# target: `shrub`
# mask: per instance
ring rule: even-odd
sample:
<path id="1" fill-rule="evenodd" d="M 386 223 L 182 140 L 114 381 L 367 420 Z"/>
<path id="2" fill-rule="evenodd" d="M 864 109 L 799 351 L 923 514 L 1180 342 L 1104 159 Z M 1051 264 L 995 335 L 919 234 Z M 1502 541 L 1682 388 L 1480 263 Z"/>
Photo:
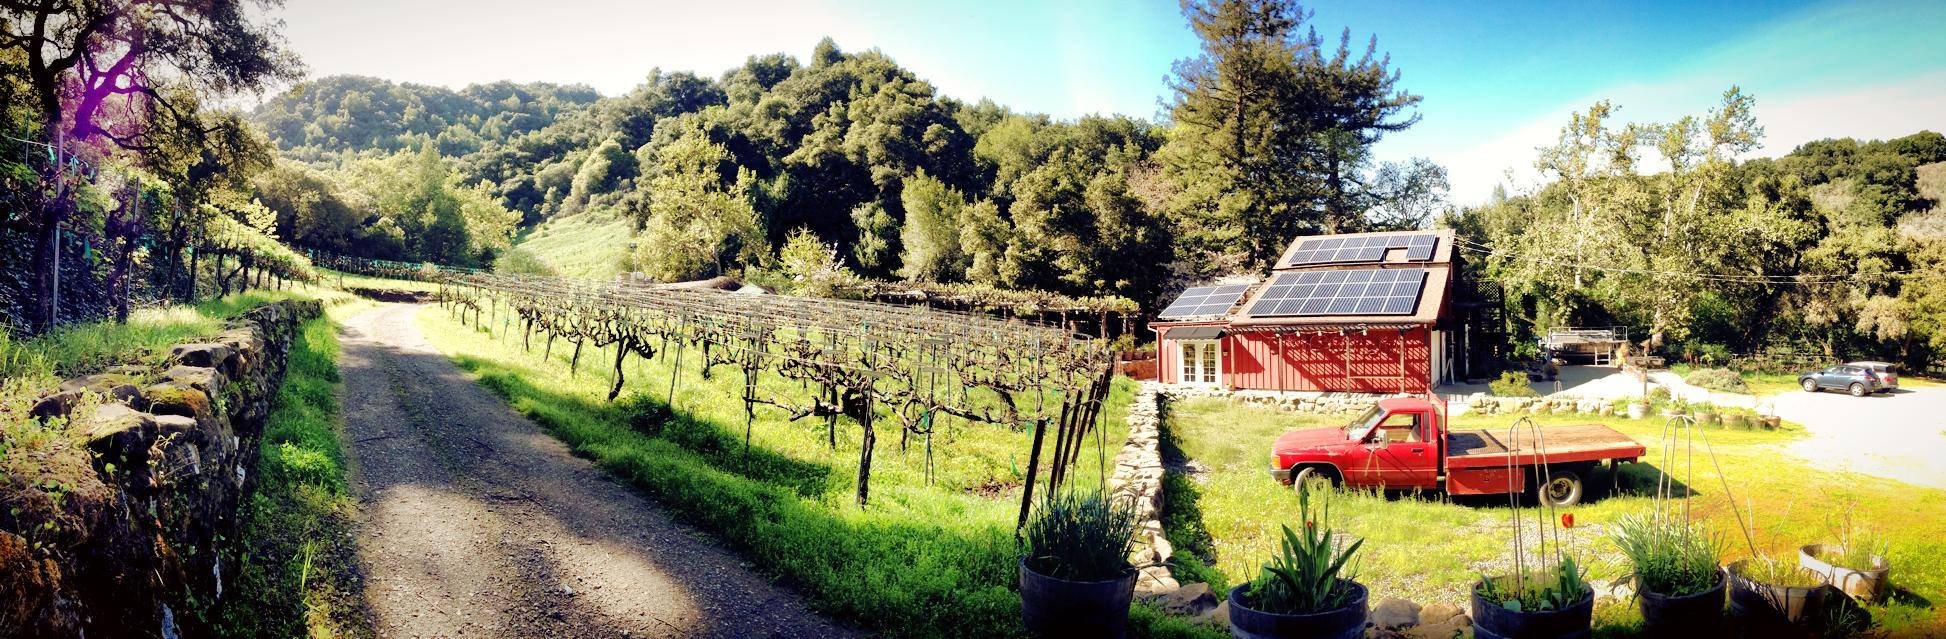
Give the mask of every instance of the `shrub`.
<path id="1" fill-rule="evenodd" d="M 1539 395 L 1531 386 L 1525 372 L 1519 371 L 1506 371 L 1501 374 L 1500 378 L 1489 383 L 1491 395 L 1507 397 L 1534 397 Z"/>
<path id="2" fill-rule="evenodd" d="M 1692 371 L 1684 377 L 1684 381 L 1691 385 L 1718 391 L 1740 393 L 1748 393 L 1749 389 L 1742 377 L 1736 372 L 1726 368 L 1703 368 Z"/>
<path id="3" fill-rule="evenodd" d="M 1339 576 L 1364 541 L 1354 541 L 1339 551 L 1334 540 L 1336 533 L 1330 528 L 1328 503 L 1314 519 L 1311 505 L 1309 484 L 1301 484 L 1298 489 L 1301 519 L 1305 522 L 1302 536 L 1286 525 L 1282 526 L 1281 553 L 1263 565 L 1261 573 L 1249 588 L 1249 606 L 1261 611 L 1277 614 L 1312 614 L 1339 609 L 1349 604 L 1353 592 L 1351 578 Z"/>
<path id="4" fill-rule="evenodd" d="M 1734 357 L 1729 348 L 1721 344 L 1703 343 L 1689 346 L 1686 350 L 1689 357 L 1696 362 L 1708 366 L 1724 366 Z"/>
<path id="5" fill-rule="evenodd" d="M 1127 557 L 1135 526 L 1135 514 L 1126 507 L 1114 503 L 1102 492 L 1063 491 L 1048 495 L 1042 502 L 1035 517 L 1028 523 L 1023 534 L 1028 568 L 1043 575 L 1073 581 L 1102 581 L 1123 577 L 1131 568 Z"/>
<path id="6" fill-rule="evenodd" d="M 1700 525 L 1658 517 L 1648 513 L 1639 513 L 1618 519 L 1612 538 L 1632 565 L 1631 577 L 1637 582 L 1636 588 L 1667 596 L 1684 596 L 1705 592 L 1717 586 L 1719 561 L 1724 551 L 1724 543 L 1720 535 L 1709 532 Z"/>

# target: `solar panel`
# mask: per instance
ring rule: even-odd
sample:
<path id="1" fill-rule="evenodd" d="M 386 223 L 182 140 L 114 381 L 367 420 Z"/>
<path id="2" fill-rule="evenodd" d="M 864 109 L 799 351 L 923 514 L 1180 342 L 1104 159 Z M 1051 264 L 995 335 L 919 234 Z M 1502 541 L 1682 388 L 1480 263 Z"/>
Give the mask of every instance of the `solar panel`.
<path id="1" fill-rule="evenodd" d="M 1165 319 L 1225 314 L 1244 294 L 1248 289 L 1249 285 L 1226 285 L 1228 286 L 1196 287 L 1186 290 L 1158 315 L 1158 319 Z"/>
<path id="2" fill-rule="evenodd" d="M 1383 315 L 1410 315 L 1414 313 L 1428 272 L 1422 268 L 1364 269 L 1284 273 L 1275 277 L 1248 310 L 1250 316 Z"/>
<path id="3" fill-rule="evenodd" d="M 1433 258 L 1439 237 L 1431 232 L 1407 235 L 1332 237 L 1301 240 L 1286 266 L 1339 263 L 1377 262 L 1382 260 L 1387 251 L 1397 248 L 1405 248 L 1407 261 L 1419 262 L 1428 261 Z"/>

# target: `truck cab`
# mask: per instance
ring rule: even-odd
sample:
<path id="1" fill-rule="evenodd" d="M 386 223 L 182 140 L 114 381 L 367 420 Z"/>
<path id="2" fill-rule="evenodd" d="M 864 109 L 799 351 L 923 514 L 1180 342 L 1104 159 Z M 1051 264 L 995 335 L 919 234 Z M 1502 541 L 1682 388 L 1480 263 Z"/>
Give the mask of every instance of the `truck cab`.
<path id="1" fill-rule="evenodd" d="M 1431 402 L 1416 398 L 1390 398 L 1379 401 L 1339 428 L 1320 428 L 1289 431 L 1277 439 L 1272 451 L 1273 474 L 1279 481 L 1290 481 L 1294 470 L 1309 465 L 1348 484 L 1402 489 L 1438 487 L 1444 436 L 1442 415 Z"/>

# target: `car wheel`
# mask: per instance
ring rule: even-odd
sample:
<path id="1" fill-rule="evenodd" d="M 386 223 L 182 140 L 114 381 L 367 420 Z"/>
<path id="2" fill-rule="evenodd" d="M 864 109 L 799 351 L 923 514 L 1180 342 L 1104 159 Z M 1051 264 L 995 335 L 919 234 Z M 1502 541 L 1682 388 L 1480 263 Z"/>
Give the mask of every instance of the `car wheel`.
<path id="1" fill-rule="evenodd" d="M 1578 504 L 1584 493 L 1583 481 L 1574 471 L 1560 470 L 1551 470 L 1546 482 L 1541 488 L 1539 496 L 1542 505 L 1555 507 L 1572 506 Z"/>
<path id="2" fill-rule="evenodd" d="M 1817 383 L 1814 379 L 1806 379 L 1802 380 L 1801 385 L 1806 392 L 1817 392 L 1819 388 Z"/>
<path id="3" fill-rule="evenodd" d="M 1864 385 L 1857 383 L 1853 383 L 1848 388 L 1849 394 L 1854 397 L 1864 397 L 1867 393 Z"/>

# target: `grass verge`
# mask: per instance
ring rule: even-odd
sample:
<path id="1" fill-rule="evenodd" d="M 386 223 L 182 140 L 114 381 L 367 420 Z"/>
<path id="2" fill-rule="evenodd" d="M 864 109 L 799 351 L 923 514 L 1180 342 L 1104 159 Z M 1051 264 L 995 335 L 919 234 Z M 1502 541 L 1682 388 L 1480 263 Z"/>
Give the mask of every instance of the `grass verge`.
<path id="1" fill-rule="evenodd" d="M 228 637 L 295 636 L 328 637 L 368 637 L 374 635 L 361 596 L 352 526 L 356 505 L 346 482 L 346 458 L 338 436 L 339 416 L 336 322 L 327 316 L 303 324 L 290 350 L 285 380 L 276 397 L 262 437 L 256 480 L 241 509 L 241 528 L 232 551 L 239 562 L 236 581 L 225 598 L 218 619 L 218 634 Z"/>
<path id="2" fill-rule="evenodd" d="M 1829 539 L 1845 515 L 1891 542 L 1895 594 L 1889 604 L 1868 607 L 1881 627 L 1894 634 L 1935 627 L 1943 620 L 1936 602 L 1946 601 L 1946 506 L 1946 492 L 1878 478 L 1817 468 L 1785 453 L 1786 444 L 1804 435 L 1797 431 L 1707 430 L 1736 506 L 1753 526 L 1757 551 L 1794 558 L 1797 546 Z M 1278 525 L 1297 522 L 1297 502 L 1289 487 L 1270 480 L 1264 467 L 1266 446 L 1286 429 L 1339 424 L 1343 418 L 1295 414 L 1218 399 L 1192 399 L 1172 404 L 1166 413 L 1164 435 L 1187 458 L 1207 467 L 1209 471 L 1172 481 L 1167 520 L 1172 535 L 1186 534 L 1191 557 L 1231 583 L 1254 576 L 1258 565 L 1274 551 Z M 1465 608 L 1467 589 L 1480 573 L 1502 572 L 1512 559 L 1509 511 L 1503 498 L 1459 498 L 1434 495 L 1338 491 L 1332 511 L 1339 527 L 1365 539 L 1358 566 L 1358 578 L 1372 588 L 1374 598 L 1401 597 L 1421 603 L 1445 602 Z M 1603 421 L 1647 445 L 1649 463 L 1625 465 L 1614 494 L 1600 496 L 1608 475 L 1600 472 L 1591 483 L 1599 498 L 1571 509 L 1577 521 L 1561 540 L 1587 565 L 1600 588 L 1627 572 L 1607 530 L 1621 515 L 1648 510 L 1661 452 L 1660 421 L 1565 415 L 1534 416 L 1542 426 Z M 1693 474 L 1680 467 L 1670 472 L 1696 490 L 1689 504 L 1694 516 L 1723 533 L 1732 544 L 1730 560 L 1751 554 L 1718 474 L 1699 442 Z M 1597 630 L 1610 635 L 1628 635 L 1640 621 L 1631 602 L 1611 599 L 1598 607 Z M 1455 419 L 1457 428 L 1507 428 L 1513 417 L 1468 415 Z M 1193 491 L 1173 491 L 1181 483 L 1193 485 Z M 1208 534 L 1208 542 L 1198 541 L 1197 529 Z"/>

